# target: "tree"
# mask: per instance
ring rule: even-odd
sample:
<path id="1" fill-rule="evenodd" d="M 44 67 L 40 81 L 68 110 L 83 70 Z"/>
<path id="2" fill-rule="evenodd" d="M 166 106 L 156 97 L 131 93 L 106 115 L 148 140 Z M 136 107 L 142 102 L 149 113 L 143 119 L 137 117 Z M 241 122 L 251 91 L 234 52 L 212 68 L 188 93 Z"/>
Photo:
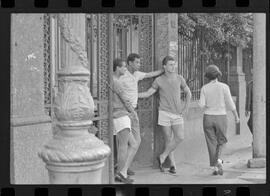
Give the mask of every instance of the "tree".
<path id="1" fill-rule="evenodd" d="M 185 30 L 187 34 L 189 30 L 196 35 L 196 31 L 203 30 L 204 34 L 206 40 L 209 45 L 221 45 L 227 42 L 234 46 L 238 46 L 245 47 L 252 43 L 253 23 L 253 15 L 249 13 L 191 13 L 187 14 L 179 14 L 179 28 Z"/>
<path id="2" fill-rule="evenodd" d="M 229 46 L 239 46 L 245 48 L 252 48 L 253 24 L 253 14 L 249 13 L 188 13 L 184 14 L 179 14 L 178 27 L 179 25 L 179 33 L 189 36 L 189 42 L 191 39 L 195 40 L 202 36 L 203 43 L 203 47 L 200 53 L 205 57 L 208 63 L 214 62 L 217 60 L 227 59 L 228 61 L 231 57 L 229 50 Z"/>

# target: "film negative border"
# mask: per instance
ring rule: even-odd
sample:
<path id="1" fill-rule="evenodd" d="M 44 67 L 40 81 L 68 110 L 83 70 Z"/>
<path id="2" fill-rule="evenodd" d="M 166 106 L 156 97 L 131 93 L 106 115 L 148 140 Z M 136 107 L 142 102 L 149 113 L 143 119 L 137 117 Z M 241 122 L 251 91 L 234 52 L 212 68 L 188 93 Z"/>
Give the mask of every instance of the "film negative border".
<path id="1" fill-rule="evenodd" d="M 257 195 L 264 196 L 269 196 L 269 189 L 264 188 L 260 189 L 256 189 L 251 187 L 245 186 L 232 187 L 228 186 L 223 188 L 216 187 L 212 185 L 203 187 L 195 187 L 184 188 L 180 186 L 173 186 L 169 185 L 168 187 L 162 185 L 160 186 L 151 186 L 149 187 L 145 185 L 141 186 L 136 185 L 127 187 L 127 186 L 118 187 L 108 186 L 101 187 L 97 185 L 96 187 L 87 186 L 83 187 L 73 186 L 69 188 L 58 186 L 60 187 L 39 188 L 29 187 L 31 186 L 24 187 L 22 186 L 14 188 L 1 188 L 1 196 L 15 196 L 19 195 L 48 196 L 58 195 L 73 196 L 85 196 L 89 195 L 100 196 L 108 196 L 106 195 L 115 196 L 253 196 Z"/>
<path id="2" fill-rule="evenodd" d="M 94 5 L 85 0 L 77 1 L 66 1 L 62 0 L 57 3 L 51 0 L 45 1 L 40 0 L 32 1 L 14 0 L 6 4 L 2 2 L 0 9 L 0 24 L 9 23 L 10 19 L 6 15 L 12 12 L 51 12 L 60 12 L 64 11 L 73 12 L 134 12 L 189 12 L 219 12 L 223 11 L 242 12 L 255 11 L 267 13 L 267 31 L 269 34 L 269 1 L 263 1 L 253 0 L 245 1 L 237 0 L 228 2 L 219 0 L 213 1 L 208 1 L 186 0 L 178 1 L 174 0 L 168 1 L 160 1 L 156 4 L 153 0 L 149 0 L 148 3 L 139 3 L 143 1 L 108 1 L 110 0 L 92 2 Z M 226 195 L 230 196 L 247 195 L 251 196 L 255 195 L 270 196 L 270 188 L 265 186 L 269 184 L 268 180 L 266 185 L 194 185 L 148 185 L 143 185 L 121 186 L 113 185 L 93 186 L 76 186 L 72 185 L 68 186 L 30 186 L 9 185 L 9 182 L 3 182 L 1 178 L 0 192 L 0 196 L 13 195 L 67 195 L 71 196 L 74 195 L 78 196 L 83 195 L 130 195 L 134 196 L 141 195 L 165 195 L 172 196 L 176 195 L 199 196 Z M 10 44 L 10 37 L 4 37 L 5 42 L 1 42 L 0 50 L 3 51 L 7 49 L 5 46 Z M 9 78 L 4 71 L 0 75 L 3 80 L 9 81 Z M 6 30 L 0 29 L 0 35 L 10 33 L 10 30 Z M 267 38 L 267 49 L 269 52 L 269 38 Z M 269 135 L 268 133 L 267 146 L 269 151 Z M 9 100 L 5 99 L 5 103 L 10 106 Z M 6 58 L 2 62 L 10 64 Z M 269 179 L 269 169 L 267 171 L 267 179 Z M 2 141 L 5 143 L 9 146 L 9 141 Z M 269 157 L 267 157 L 267 163 L 269 168 Z M 267 98 L 269 96 L 269 86 L 267 86 L 268 92 Z M 5 165 L 4 168 L 9 169 L 9 165 Z M 3 55 L 10 55 L 9 51 Z M 8 87 L 3 88 L 8 92 Z M 269 56 L 266 61 L 269 62 Z M 5 149 L 0 150 L 3 153 Z M 9 150 L 7 157 L 9 157 Z"/>
<path id="3" fill-rule="evenodd" d="M 98 0 L 94 1 L 80 0 L 60 0 L 56 1 L 50 0 L 1 0 L 1 4 L 0 9 L 8 11 L 12 9 L 12 11 L 18 12 L 25 11 L 33 11 L 35 12 L 47 9 L 51 11 L 57 11 L 65 9 L 71 9 L 67 11 L 74 12 L 78 11 L 85 12 L 124 12 L 168 12 L 185 12 L 187 8 L 191 12 L 198 11 L 202 9 L 207 10 L 215 10 L 219 12 L 226 9 L 232 11 L 246 11 L 250 10 L 257 9 L 263 10 L 269 7 L 269 2 L 264 0 L 260 1 L 252 0 L 233 0 L 229 1 L 219 0 L 125 0 L 127 1 L 119 0 Z"/>

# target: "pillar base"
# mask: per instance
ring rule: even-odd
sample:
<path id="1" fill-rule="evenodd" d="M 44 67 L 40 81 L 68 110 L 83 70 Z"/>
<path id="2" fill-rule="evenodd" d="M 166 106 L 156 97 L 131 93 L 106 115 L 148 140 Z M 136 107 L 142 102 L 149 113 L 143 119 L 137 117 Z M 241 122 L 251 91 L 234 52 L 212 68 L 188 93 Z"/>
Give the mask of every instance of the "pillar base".
<path id="1" fill-rule="evenodd" d="M 101 184 L 102 168 L 104 165 L 104 160 L 93 163 L 93 162 L 64 163 L 47 163 L 47 166 L 46 166 L 48 170 L 49 178 L 51 184 Z"/>
<path id="2" fill-rule="evenodd" d="M 266 166 L 266 158 L 255 158 L 248 160 L 248 168 L 265 168 Z"/>

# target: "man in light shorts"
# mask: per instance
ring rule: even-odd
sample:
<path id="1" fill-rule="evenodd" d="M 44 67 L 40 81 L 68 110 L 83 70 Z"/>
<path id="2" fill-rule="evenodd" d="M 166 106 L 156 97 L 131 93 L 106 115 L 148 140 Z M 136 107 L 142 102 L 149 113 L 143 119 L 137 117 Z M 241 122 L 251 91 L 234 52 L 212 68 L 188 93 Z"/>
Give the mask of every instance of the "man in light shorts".
<path id="1" fill-rule="evenodd" d="M 161 75 L 164 71 L 163 69 L 161 70 L 154 71 L 150 72 L 143 72 L 139 71 L 141 65 L 140 62 L 140 57 L 139 55 L 135 53 L 131 53 L 127 58 L 128 69 L 129 70 L 125 72 L 125 74 L 120 77 L 119 81 L 121 82 L 121 86 L 123 90 L 124 94 L 131 103 L 133 107 L 136 111 L 137 107 L 138 95 L 138 82 L 141 80 Z M 132 133 L 134 136 L 136 143 L 136 151 L 137 151 L 139 147 L 141 142 L 140 129 L 139 119 L 137 113 L 138 112 L 135 112 L 136 114 L 131 116 L 131 127 Z M 129 169 L 128 171 L 128 175 L 133 175 L 136 173 L 135 172 Z"/>
<path id="2" fill-rule="evenodd" d="M 151 87 L 145 92 L 139 94 L 139 98 L 143 98 L 148 97 L 152 95 L 158 90 L 160 98 L 159 103 L 159 110 L 158 125 L 162 126 L 162 131 L 164 135 L 165 143 L 165 148 L 163 152 L 157 158 L 161 172 L 164 172 L 163 164 L 168 155 L 171 162 L 171 166 L 169 170 L 170 173 L 176 173 L 176 166 L 174 157 L 173 153 L 177 146 L 184 138 L 184 125 L 183 116 L 187 110 L 190 102 L 191 97 L 191 93 L 189 88 L 186 84 L 184 78 L 176 73 L 176 65 L 174 59 L 170 56 L 166 56 L 162 62 L 165 72 L 166 73 L 155 79 Z M 181 91 L 182 89 L 186 96 L 186 100 L 185 105 L 181 100 Z"/>
<path id="3" fill-rule="evenodd" d="M 124 74 L 127 70 L 125 61 L 119 59 L 115 59 L 113 63 L 113 72 L 114 70 L 113 77 L 113 113 L 114 133 L 116 136 L 118 150 L 117 153 L 117 160 L 118 166 L 116 176 L 116 180 L 129 184 L 134 181 L 127 176 L 127 171 L 136 153 L 136 143 L 132 133 L 131 135 L 131 121 L 129 116 L 135 115 L 135 111 L 130 103 L 125 97 L 119 81 L 119 77 Z"/>

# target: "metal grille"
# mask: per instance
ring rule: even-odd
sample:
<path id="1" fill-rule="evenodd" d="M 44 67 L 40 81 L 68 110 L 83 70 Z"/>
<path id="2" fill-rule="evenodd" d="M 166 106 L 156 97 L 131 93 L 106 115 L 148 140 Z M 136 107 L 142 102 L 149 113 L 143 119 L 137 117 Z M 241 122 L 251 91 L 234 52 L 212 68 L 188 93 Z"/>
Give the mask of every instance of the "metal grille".
<path id="1" fill-rule="evenodd" d="M 180 74 L 185 78 L 186 82 L 190 89 L 192 93 L 192 99 L 194 100 L 198 100 L 200 95 L 200 89 L 202 86 L 204 82 L 203 71 L 204 73 L 205 60 L 203 54 L 203 41 L 202 32 L 203 31 L 199 30 L 192 32 L 186 32 L 186 30 L 179 27 L 178 32 L 178 37 L 179 51 L 178 49 L 179 54 L 178 69 L 178 73 Z"/>
<path id="2" fill-rule="evenodd" d="M 51 106 L 52 102 L 51 97 L 51 68 L 50 49 L 51 51 L 50 44 L 50 38 L 51 40 L 50 33 L 50 18 L 49 14 L 44 14 L 43 18 L 44 22 L 43 28 L 44 32 L 44 53 L 43 51 L 44 57 L 44 98 L 45 112 L 49 115 L 51 115 Z"/>
<path id="3" fill-rule="evenodd" d="M 108 92 L 109 88 L 107 88 L 105 81 L 108 81 L 108 77 L 109 55 L 109 28 L 108 30 L 109 24 L 109 18 L 108 14 L 99 14 L 98 17 L 98 67 L 99 65 L 98 72 L 98 98 L 99 102 L 98 107 L 98 115 L 101 116 L 106 116 L 108 113 Z M 100 137 L 107 145 L 109 142 L 109 136 L 108 121 L 107 116 L 104 120 L 104 118 L 99 121 L 98 120 L 98 125 L 100 132 Z"/>
<path id="4" fill-rule="evenodd" d="M 153 50 L 152 52 L 153 46 L 153 39 L 152 26 L 153 28 L 152 21 L 152 16 L 150 15 L 143 15 L 139 17 L 139 54 L 141 57 L 141 71 L 146 72 L 154 71 L 153 70 Z M 153 97 L 146 99 L 139 99 L 138 104 L 140 111 L 151 110 L 152 112 L 153 106 Z M 150 88 L 153 81 L 153 79 L 147 79 L 139 82 L 139 91 L 141 92 L 145 91 Z M 143 121 L 142 124 L 147 124 L 152 123 L 152 121 L 148 121 L 147 119 L 139 118 Z M 151 116 L 150 114 L 149 119 Z"/>

